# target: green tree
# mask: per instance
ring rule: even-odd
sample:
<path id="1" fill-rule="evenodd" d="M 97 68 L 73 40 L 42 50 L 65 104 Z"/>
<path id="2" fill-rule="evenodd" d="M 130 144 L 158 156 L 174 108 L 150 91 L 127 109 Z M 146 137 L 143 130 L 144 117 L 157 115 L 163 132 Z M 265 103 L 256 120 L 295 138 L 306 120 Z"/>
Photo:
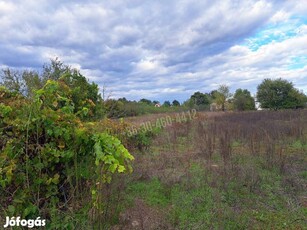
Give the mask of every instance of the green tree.
<path id="1" fill-rule="evenodd" d="M 286 107 L 289 108 L 302 108 L 306 107 L 307 103 L 307 95 L 306 95 L 298 90 L 294 88 L 289 93 L 289 97 L 287 101 L 286 102 Z"/>
<path id="2" fill-rule="evenodd" d="M 219 105 L 222 107 L 222 111 L 225 111 L 225 105 L 227 101 L 232 95 L 229 90 L 229 87 L 226 85 L 220 85 L 218 89 L 213 93 L 214 101 Z"/>
<path id="3" fill-rule="evenodd" d="M 144 98 L 142 99 L 138 102 L 150 105 L 152 104 L 152 101 Z"/>
<path id="4" fill-rule="evenodd" d="M 190 98 L 193 103 L 198 106 L 201 105 L 209 105 L 210 103 L 210 98 L 209 94 L 205 93 L 207 94 L 202 93 L 198 91 L 199 92 L 195 92 Z"/>
<path id="5" fill-rule="evenodd" d="M 175 106 L 180 106 L 180 102 L 176 100 L 173 100 L 172 105 Z"/>
<path id="6" fill-rule="evenodd" d="M 125 104 L 121 101 L 113 99 L 109 99 L 104 102 L 104 103 L 107 113 L 107 117 L 110 118 L 117 118 L 121 117 L 125 115 L 123 107 L 124 105 Z"/>
<path id="7" fill-rule="evenodd" d="M 260 103 L 262 108 L 266 108 L 275 110 L 295 108 L 304 107 L 306 100 L 306 96 L 304 93 L 300 92 L 295 88 L 294 89 L 293 83 L 280 78 L 275 80 L 269 79 L 264 79 L 262 83 L 257 87 L 257 99 Z"/>
<path id="8" fill-rule="evenodd" d="M 1 85 L 5 87 L 10 91 L 13 92 L 17 92 L 23 94 L 24 94 L 25 87 L 25 83 L 22 77 L 22 76 L 21 72 L 17 70 L 13 70 L 8 68 L 4 69 L 3 68 L 0 76 L 1 80 Z"/>
<path id="9" fill-rule="evenodd" d="M 215 90 L 212 90 L 209 94 L 210 98 L 213 100 L 215 100 L 215 94 L 219 91 Z"/>
<path id="10" fill-rule="evenodd" d="M 64 64 L 57 59 L 51 61 L 50 65 L 45 65 L 40 76 L 38 72 L 31 70 L 21 70 L 3 69 L 0 75 L 1 79 L 1 85 L 5 86 L 9 91 L 19 93 L 29 98 L 33 97 L 36 91 L 40 89 L 50 80 L 60 81 L 64 82 L 72 94 L 72 98 L 74 105 L 74 110 L 81 112 L 77 114 L 83 118 L 99 118 L 103 116 L 104 110 L 101 95 L 100 96 L 98 85 L 94 83 L 90 83 L 78 70 L 72 69 L 68 66 Z"/>
<path id="11" fill-rule="evenodd" d="M 0 75 L 1 80 L 0 84 L 4 86 L 9 90 L 13 92 L 18 92 L 28 97 L 32 97 L 35 90 L 42 88 L 46 84 L 48 80 L 58 80 L 63 74 L 68 73 L 72 74 L 75 70 L 71 69 L 69 66 L 64 64 L 57 58 L 50 60 L 50 64 L 44 64 L 42 72 L 40 75 L 37 71 L 29 70 L 16 70 L 8 68 L 7 69 L 3 69 Z"/>
<path id="12" fill-rule="evenodd" d="M 82 75 L 79 71 L 75 70 L 71 70 L 61 75 L 60 79 L 59 77 L 59 81 L 63 81 L 68 86 L 71 91 L 72 96 L 72 100 L 74 104 L 74 112 L 81 111 L 85 112 L 87 118 L 91 117 L 92 118 L 100 118 L 103 114 L 103 104 L 101 95 L 99 92 L 99 86 L 95 83 L 89 83 L 85 76 Z"/>
<path id="13" fill-rule="evenodd" d="M 171 105 L 170 101 L 165 101 L 163 104 L 164 107 L 170 107 Z"/>
<path id="14" fill-rule="evenodd" d="M 0 75 L 0 77 L 2 80 L 0 84 L 2 85 L 12 92 L 17 92 L 27 97 L 32 97 L 35 90 L 37 90 L 43 87 L 43 82 L 41 78 L 38 73 L 38 72 L 31 70 L 16 70 L 8 68 L 7 69 L 3 69 Z"/>
<path id="15" fill-rule="evenodd" d="M 195 105 L 191 98 L 187 99 L 189 100 L 184 101 L 182 105 L 189 108 L 193 108 Z"/>
<path id="16" fill-rule="evenodd" d="M 28 97 L 33 97 L 35 93 L 35 90 L 37 90 L 43 87 L 44 85 L 44 84 L 40 76 L 39 76 L 38 72 L 30 70 L 25 70 L 23 71 L 22 72 L 22 77 L 25 87 L 25 95 Z"/>
<path id="17" fill-rule="evenodd" d="M 42 78 L 44 85 L 47 81 L 48 80 L 58 80 L 64 73 L 71 72 L 73 71 L 71 67 L 67 65 L 60 61 L 58 57 L 54 58 L 56 59 L 51 59 L 49 64 L 45 64 L 43 67 L 43 70 L 41 78 Z"/>
<path id="18" fill-rule="evenodd" d="M 255 108 L 255 102 L 253 97 L 252 97 L 250 92 L 246 89 L 237 89 L 234 95 L 233 101 L 235 109 L 240 111 L 249 110 L 254 110 Z"/>
<path id="19" fill-rule="evenodd" d="M 120 98 L 117 100 L 123 103 L 128 103 L 129 102 L 124 96 L 123 98 Z"/>

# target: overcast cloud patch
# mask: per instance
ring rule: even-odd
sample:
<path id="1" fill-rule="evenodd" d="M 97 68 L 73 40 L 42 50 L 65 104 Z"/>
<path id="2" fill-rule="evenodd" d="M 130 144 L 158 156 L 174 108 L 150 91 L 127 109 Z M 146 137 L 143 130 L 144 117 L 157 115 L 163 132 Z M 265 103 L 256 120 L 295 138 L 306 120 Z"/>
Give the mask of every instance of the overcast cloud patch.
<path id="1" fill-rule="evenodd" d="M 124 97 L 136 101 L 143 97 L 155 100 L 166 100 L 177 99 L 182 101 L 188 98 L 194 91 L 208 92 L 221 84 L 228 84 L 232 90 L 241 87 L 246 88 L 255 93 L 257 85 L 265 78 L 283 77 L 294 82 L 295 86 L 307 91 L 306 81 L 307 77 L 306 59 L 307 53 L 307 27 L 306 23 L 307 7 L 300 1 L 250 0 L 232 1 L 199 1 L 195 0 L 169 1 L 83 1 L 79 0 L 71 1 L 6 1 L 0 0 L 0 66 L 7 66 L 17 68 L 39 68 L 51 58 L 59 57 L 65 63 L 79 68 L 86 77 L 98 83 L 101 89 L 105 85 L 115 98 Z"/>

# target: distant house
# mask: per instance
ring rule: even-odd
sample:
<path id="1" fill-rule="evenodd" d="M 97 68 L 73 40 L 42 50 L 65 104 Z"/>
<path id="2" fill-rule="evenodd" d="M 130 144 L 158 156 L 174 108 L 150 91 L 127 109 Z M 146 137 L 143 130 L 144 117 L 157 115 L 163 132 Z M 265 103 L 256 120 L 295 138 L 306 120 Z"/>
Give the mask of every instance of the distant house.
<path id="1" fill-rule="evenodd" d="M 155 104 L 155 107 L 161 107 L 161 105 L 162 104 L 159 103 Z"/>
<path id="2" fill-rule="evenodd" d="M 255 106 L 256 110 L 264 110 L 261 108 L 261 104 L 259 102 L 255 101 Z"/>

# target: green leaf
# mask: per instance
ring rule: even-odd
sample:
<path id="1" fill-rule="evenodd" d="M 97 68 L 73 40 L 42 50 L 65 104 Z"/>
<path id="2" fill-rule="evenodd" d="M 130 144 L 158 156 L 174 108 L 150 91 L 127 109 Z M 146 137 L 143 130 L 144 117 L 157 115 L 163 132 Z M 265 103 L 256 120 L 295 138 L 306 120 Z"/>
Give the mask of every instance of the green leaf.
<path id="1" fill-rule="evenodd" d="M 122 173 L 126 170 L 124 166 L 120 165 L 119 167 L 118 165 L 118 172 L 121 173 Z"/>
<path id="2" fill-rule="evenodd" d="M 8 207 L 8 211 L 12 214 L 14 214 L 15 211 L 15 207 L 13 205 L 9 205 Z"/>
<path id="3" fill-rule="evenodd" d="M 109 171 L 112 173 L 114 173 L 116 170 L 118 166 L 118 164 L 111 164 L 109 168 Z"/>
<path id="4" fill-rule="evenodd" d="M 15 203 L 19 203 L 20 204 L 24 202 L 23 200 L 19 199 L 14 199 L 13 202 Z"/>

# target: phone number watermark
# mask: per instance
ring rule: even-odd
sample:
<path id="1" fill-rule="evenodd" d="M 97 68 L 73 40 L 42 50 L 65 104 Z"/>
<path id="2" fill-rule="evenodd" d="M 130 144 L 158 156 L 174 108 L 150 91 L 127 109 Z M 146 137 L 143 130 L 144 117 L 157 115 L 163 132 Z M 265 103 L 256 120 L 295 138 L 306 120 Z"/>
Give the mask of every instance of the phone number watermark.
<path id="1" fill-rule="evenodd" d="M 165 128 L 174 124 L 175 123 L 182 123 L 193 120 L 193 119 L 197 118 L 197 113 L 196 109 L 192 109 L 187 111 L 176 113 L 173 115 L 167 115 L 163 117 L 158 118 L 154 121 L 149 121 L 143 122 L 139 125 L 139 129 L 137 126 L 133 125 L 128 128 L 126 132 L 128 136 L 132 136 L 137 134 L 139 130 L 150 131 L 151 131 L 155 128 Z"/>

